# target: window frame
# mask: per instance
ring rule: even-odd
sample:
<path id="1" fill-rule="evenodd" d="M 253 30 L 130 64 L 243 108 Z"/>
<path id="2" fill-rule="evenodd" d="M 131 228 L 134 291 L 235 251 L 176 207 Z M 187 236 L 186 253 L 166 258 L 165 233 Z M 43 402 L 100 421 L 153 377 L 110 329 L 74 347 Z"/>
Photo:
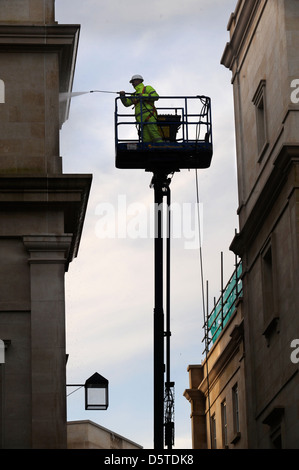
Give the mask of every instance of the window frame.
<path id="1" fill-rule="evenodd" d="M 272 233 L 266 242 L 260 253 L 261 257 L 261 270 L 263 313 L 263 334 L 267 341 L 267 345 L 270 346 L 270 338 L 275 331 L 279 333 L 279 324 L 278 303 L 277 299 L 278 285 L 276 270 L 276 261 L 275 256 L 276 250 L 276 246 L 274 233 Z"/>
<path id="2" fill-rule="evenodd" d="M 222 435 L 222 447 L 224 448 L 228 448 L 228 434 L 227 415 L 227 403 L 225 398 L 221 403 L 221 415 Z"/>
<path id="3" fill-rule="evenodd" d="M 217 414 L 213 413 L 210 419 L 211 435 L 211 443 L 212 449 L 217 449 L 217 439 L 216 422 L 216 415 Z"/>
<path id="4" fill-rule="evenodd" d="M 269 144 L 268 139 L 268 133 L 267 112 L 266 89 L 266 80 L 262 79 L 260 82 L 252 100 L 255 107 L 256 125 L 257 142 L 258 162 L 261 162 Z"/>

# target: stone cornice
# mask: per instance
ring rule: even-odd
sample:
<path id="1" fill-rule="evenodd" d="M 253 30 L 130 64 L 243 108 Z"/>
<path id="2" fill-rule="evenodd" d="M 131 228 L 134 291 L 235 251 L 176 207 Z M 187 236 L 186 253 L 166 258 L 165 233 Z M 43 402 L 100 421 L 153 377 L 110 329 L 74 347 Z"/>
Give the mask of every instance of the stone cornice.
<path id="1" fill-rule="evenodd" d="M 88 185 L 92 178 L 92 174 L 70 174 L 52 175 L 49 174 L 45 175 L 1 175 L 0 178 L 0 204 L 2 199 L 2 195 L 8 192 L 12 194 L 22 194 L 22 200 L 24 200 L 24 196 L 31 191 L 34 193 L 45 190 L 48 192 L 56 192 L 60 190 L 64 192 L 69 191 L 80 191 Z"/>
<path id="2" fill-rule="evenodd" d="M 14 25 L 0 24 L 0 50 L 2 51 L 13 48 L 16 49 L 21 49 L 31 47 L 35 47 L 40 49 L 44 49 L 48 46 L 52 46 L 54 48 L 59 49 L 66 46 L 73 46 L 76 41 L 76 37 L 79 33 L 80 29 L 80 25 Z"/>
<path id="3" fill-rule="evenodd" d="M 84 222 L 92 179 L 92 175 L 87 174 L 83 175 L 65 175 L 41 176 L 0 176 L 0 210 L 11 211 L 59 210 L 64 213 L 65 234 L 72 234 L 72 240 L 67 259 L 67 265 L 77 256 Z"/>
<path id="4" fill-rule="evenodd" d="M 190 402 L 192 402 L 200 400 L 204 397 L 204 395 L 200 390 L 196 389 L 185 389 L 183 396 Z"/>
<path id="5" fill-rule="evenodd" d="M 71 246 L 72 240 L 72 234 L 53 235 L 49 234 L 29 235 L 23 237 L 23 242 L 28 252 L 30 253 L 29 264 L 46 264 L 52 263 L 59 264 L 57 263 L 66 264 L 69 258 L 69 251 Z"/>
<path id="6" fill-rule="evenodd" d="M 228 68 L 232 70 L 234 61 L 240 50 L 244 42 L 248 27 L 254 15 L 261 0 L 246 0 L 241 7 L 238 3 L 238 10 L 241 10 L 231 16 L 229 27 L 233 26 L 232 25 L 233 21 L 236 21 L 235 27 L 230 40 L 226 45 L 224 52 L 221 59 L 221 64 Z"/>
<path id="7" fill-rule="evenodd" d="M 253 208 L 240 232 L 234 238 L 231 244 L 230 249 L 241 257 L 246 250 L 246 247 L 253 243 L 253 241 L 259 232 L 267 214 L 268 214 L 281 191 L 282 186 L 285 184 L 289 173 L 293 165 L 299 163 L 299 154 L 298 145 L 293 145 L 289 144 L 282 147 L 274 163 L 272 171 L 258 198 L 255 203 Z"/>

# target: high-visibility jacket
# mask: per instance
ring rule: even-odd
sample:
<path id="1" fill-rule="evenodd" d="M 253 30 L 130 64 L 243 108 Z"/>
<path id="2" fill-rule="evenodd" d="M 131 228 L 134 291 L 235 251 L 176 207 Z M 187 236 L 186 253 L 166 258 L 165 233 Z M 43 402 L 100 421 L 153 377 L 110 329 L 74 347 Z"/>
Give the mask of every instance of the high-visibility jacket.
<path id="1" fill-rule="evenodd" d="M 154 88 L 148 85 L 146 87 L 142 82 L 135 87 L 135 93 L 133 93 L 132 97 L 122 97 L 121 100 L 124 106 L 128 107 L 134 105 L 135 107 L 135 116 L 137 122 L 141 122 L 141 101 L 137 96 L 147 97 L 150 99 L 142 99 L 142 121 L 146 122 L 153 117 L 156 119 L 157 115 L 157 112 L 155 107 L 154 102 L 159 99 L 159 95 L 157 93 Z M 136 98 L 133 97 L 136 96 Z"/>

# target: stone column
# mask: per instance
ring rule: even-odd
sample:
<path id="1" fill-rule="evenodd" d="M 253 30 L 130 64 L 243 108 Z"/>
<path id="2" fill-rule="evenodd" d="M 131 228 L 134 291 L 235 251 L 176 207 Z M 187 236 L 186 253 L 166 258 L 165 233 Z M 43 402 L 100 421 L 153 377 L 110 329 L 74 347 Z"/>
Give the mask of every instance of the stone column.
<path id="1" fill-rule="evenodd" d="M 190 416 L 191 420 L 192 446 L 193 449 L 207 449 L 206 421 L 205 406 L 205 395 L 198 388 L 203 379 L 203 367 L 200 365 L 188 365 L 189 379 L 189 387 L 191 388 L 185 390 L 184 393 L 185 398 L 190 402 L 191 406 L 191 412 Z"/>
<path id="2" fill-rule="evenodd" d="M 72 237 L 68 235 L 35 235 L 23 237 L 23 242 L 29 253 L 31 292 L 31 352 L 32 382 L 32 448 L 66 448 L 66 355 L 61 353 L 65 351 L 65 312 L 64 279 L 66 260 Z"/>

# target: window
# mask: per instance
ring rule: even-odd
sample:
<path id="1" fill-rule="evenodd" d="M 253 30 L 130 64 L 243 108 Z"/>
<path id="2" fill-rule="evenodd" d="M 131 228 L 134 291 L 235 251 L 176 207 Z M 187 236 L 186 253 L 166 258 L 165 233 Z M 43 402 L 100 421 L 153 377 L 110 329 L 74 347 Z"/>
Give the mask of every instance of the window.
<path id="1" fill-rule="evenodd" d="M 267 136 L 267 125 L 266 102 L 266 81 L 262 79 L 252 100 L 255 106 L 256 112 L 256 121 L 257 143 L 257 148 L 259 157 L 258 160 L 260 162 L 268 145 Z"/>
<path id="2" fill-rule="evenodd" d="M 283 437 L 284 419 L 284 407 L 274 407 L 266 417 L 263 421 L 263 424 L 269 426 L 269 447 L 273 449 L 283 449 L 284 447 L 283 441 L 284 441 Z"/>
<path id="3" fill-rule="evenodd" d="M 240 433 L 239 416 L 239 398 L 238 385 L 236 384 L 233 388 L 232 390 L 233 394 L 233 409 L 234 427 L 234 431 L 235 435 L 238 435 Z"/>
<path id="4" fill-rule="evenodd" d="M 271 447 L 274 449 L 282 449 L 282 441 L 281 428 L 280 426 L 272 432 L 270 436 Z"/>
<path id="5" fill-rule="evenodd" d="M 268 347 L 273 333 L 279 331 L 279 317 L 277 309 L 276 292 L 276 288 L 277 282 L 275 274 L 275 237 L 272 233 L 270 239 L 261 253 L 261 260 L 262 286 L 263 306 L 264 328 L 263 333 L 267 341 Z"/>
<path id="6" fill-rule="evenodd" d="M 214 413 L 211 418 L 211 445 L 213 449 L 217 449 L 217 443 L 216 426 L 216 417 Z"/>
<path id="7" fill-rule="evenodd" d="M 222 427 L 222 445 L 224 448 L 228 447 L 227 428 L 227 417 L 226 400 L 224 400 L 221 404 L 221 409 Z"/>
<path id="8" fill-rule="evenodd" d="M 272 253 L 272 249 L 271 244 L 267 249 L 262 256 L 262 267 L 263 289 L 263 296 L 264 312 L 264 316 L 265 320 L 271 318 L 273 310 L 274 303 L 273 298 L 274 291 L 273 290 L 273 266 Z"/>

